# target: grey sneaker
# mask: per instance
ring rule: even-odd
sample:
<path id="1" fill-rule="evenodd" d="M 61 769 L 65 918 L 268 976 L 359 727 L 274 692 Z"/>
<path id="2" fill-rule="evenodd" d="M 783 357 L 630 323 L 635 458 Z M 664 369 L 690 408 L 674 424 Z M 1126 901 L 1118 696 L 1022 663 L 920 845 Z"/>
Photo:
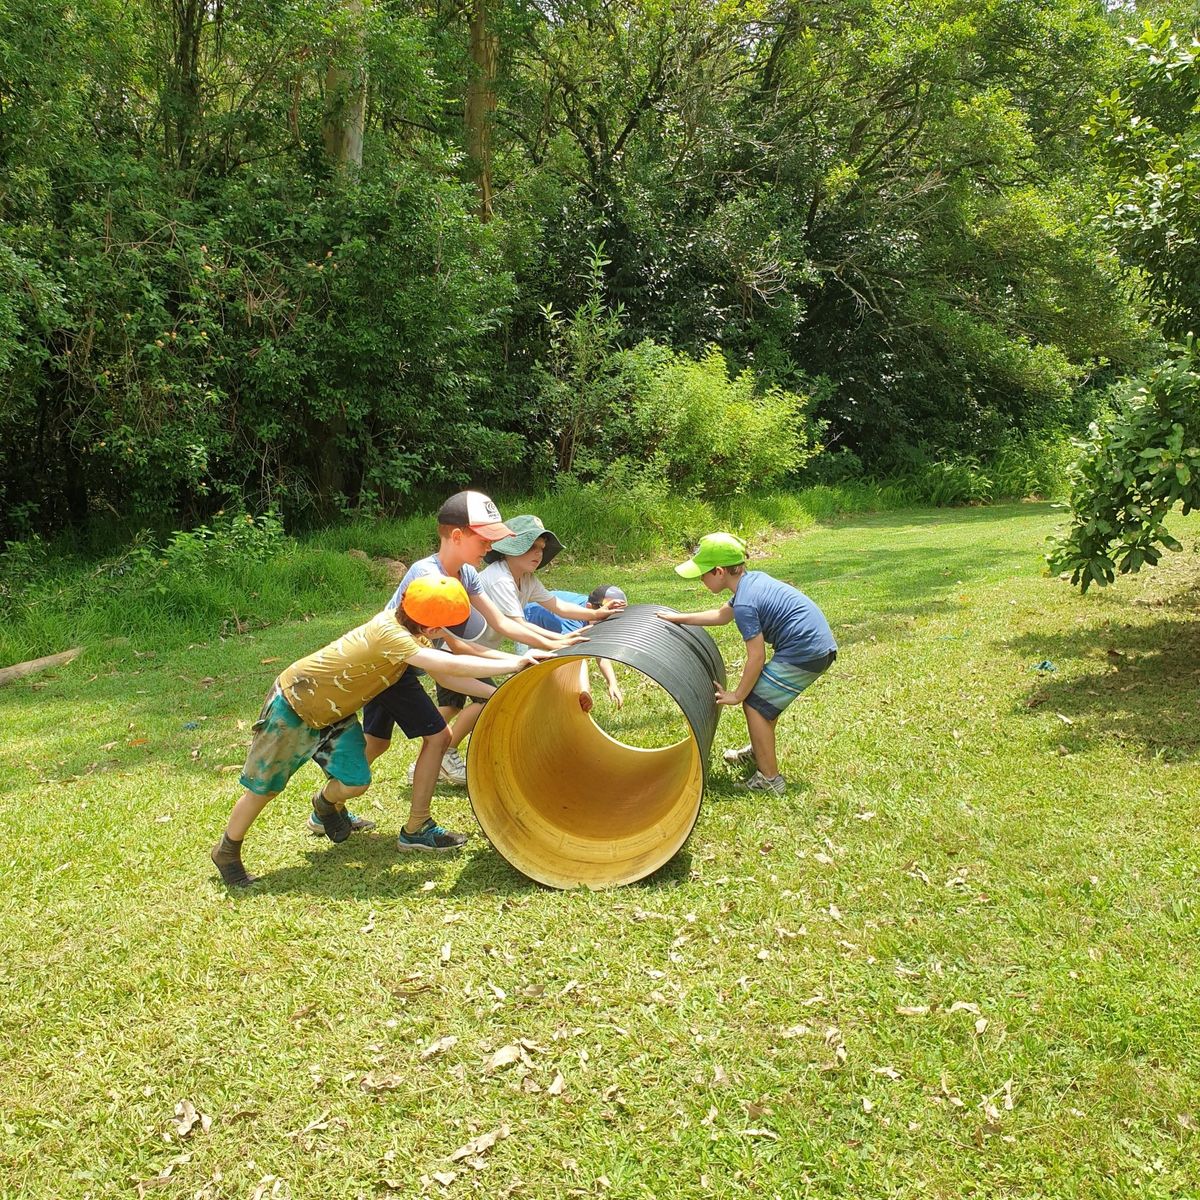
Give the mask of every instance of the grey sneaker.
<path id="1" fill-rule="evenodd" d="M 345 808 L 339 808 L 325 799 L 322 793 L 318 792 L 314 797 L 312 803 L 313 815 L 321 824 L 325 836 L 335 843 L 343 842 L 350 836 L 352 825 L 350 816 Z"/>
<path id="2" fill-rule="evenodd" d="M 723 759 L 725 763 L 735 767 L 753 766 L 757 768 L 757 765 L 752 746 L 748 744 L 742 747 L 724 750 Z"/>
<path id="3" fill-rule="evenodd" d="M 442 779 L 453 786 L 465 786 L 467 779 L 467 772 L 466 763 L 456 748 L 451 748 L 443 756 L 439 773 Z"/>
<path id="4" fill-rule="evenodd" d="M 417 832 L 411 834 L 402 829 L 397 840 L 397 850 L 404 852 L 412 851 L 441 853 L 459 850 L 467 841 L 466 835 L 444 829 L 430 817 Z"/>
<path id="5" fill-rule="evenodd" d="M 781 774 L 771 778 L 765 777 L 762 772 L 757 770 L 749 778 L 740 784 L 741 788 L 749 791 L 767 793 L 777 795 L 785 795 L 787 791 L 787 781 Z"/>
<path id="6" fill-rule="evenodd" d="M 351 813 L 347 808 L 347 814 L 350 819 L 350 827 L 353 832 L 367 832 L 376 829 L 376 821 Z M 323 821 L 314 810 L 310 812 L 307 821 L 308 830 L 315 836 L 325 836 L 325 829 Z"/>

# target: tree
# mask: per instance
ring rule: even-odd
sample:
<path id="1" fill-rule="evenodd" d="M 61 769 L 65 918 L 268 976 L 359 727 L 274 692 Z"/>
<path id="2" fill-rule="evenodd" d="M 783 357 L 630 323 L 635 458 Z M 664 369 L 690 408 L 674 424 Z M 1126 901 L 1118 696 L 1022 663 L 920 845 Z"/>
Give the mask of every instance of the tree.
<path id="1" fill-rule="evenodd" d="M 1179 337 L 1197 329 L 1200 307 L 1200 56 L 1200 38 L 1179 39 L 1166 19 L 1157 25 L 1147 22 L 1140 36 L 1128 39 L 1133 51 L 1129 83 L 1106 94 L 1087 125 L 1109 170 L 1111 188 L 1105 222 L 1130 262 L 1142 272 L 1147 293 L 1169 336 Z"/>
<path id="2" fill-rule="evenodd" d="M 1185 515 L 1200 504 L 1200 366 L 1195 342 L 1190 338 L 1143 381 L 1137 382 L 1109 419 L 1092 425 L 1073 473 L 1071 496 L 1072 520 L 1066 532 L 1053 545 L 1046 559 L 1054 572 L 1069 572 L 1071 581 L 1085 592 L 1092 583 L 1104 587 L 1120 575 L 1158 564 L 1162 547 L 1176 552 L 1183 547 L 1165 528 L 1166 517 L 1179 504 Z"/>

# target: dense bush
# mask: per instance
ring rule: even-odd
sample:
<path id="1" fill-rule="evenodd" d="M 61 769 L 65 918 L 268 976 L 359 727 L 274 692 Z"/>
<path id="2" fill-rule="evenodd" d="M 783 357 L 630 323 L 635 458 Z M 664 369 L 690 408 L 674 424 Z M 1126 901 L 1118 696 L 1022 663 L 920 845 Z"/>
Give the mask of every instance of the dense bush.
<path id="1" fill-rule="evenodd" d="M 850 454 L 872 475 L 889 474 L 897 445 L 920 447 L 927 494 L 969 500 L 1004 491 L 990 459 L 1012 440 L 1085 427 L 1088 390 L 1142 364 L 1149 343 L 1142 277 L 1154 312 L 1178 325 L 1194 292 L 1195 54 L 1164 25 L 1126 47 L 1124 8 L 1067 1 L 901 5 L 875 0 L 740 5 L 581 0 L 430 6 L 250 0 L 229 4 L 7 0 L 0 32 L 0 537 L 84 527 L 99 514 L 166 529 L 202 523 L 223 505 L 275 506 L 292 521 L 348 512 L 395 513 L 467 480 L 551 489 L 561 473 L 592 481 L 620 466 L 700 494 L 792 475 L 820 441 L 841 448 L 825 478 L 849 479 Z M 354 106 L 346 87 L 363 80 L 362 162 L 325 140 Z"/>

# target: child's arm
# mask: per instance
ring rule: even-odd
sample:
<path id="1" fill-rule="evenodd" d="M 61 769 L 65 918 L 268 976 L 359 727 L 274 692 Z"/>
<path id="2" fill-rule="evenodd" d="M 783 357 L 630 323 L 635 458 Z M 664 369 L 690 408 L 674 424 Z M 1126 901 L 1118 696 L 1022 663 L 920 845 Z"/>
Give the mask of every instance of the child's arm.
<path id="1" fill-rule="evenodd" d="M 716 609 L 707 610 L 691 613 L 671 613 L 660 611 L 655 614 L 660 618 L 673 624 L 700 626 L 723 626 L 733 620 L 733 610 L 731 604 L 727 603 Z"/>
<path id="2" fill-rule="evenodd" d="M 421 649 L 409 657 L 407 662 L 426 671 L 435 676 L 442 674 L 482 678 L 495 674 L 509 674 L 551 656 L 543 651 L 533 650 L 524 655 L 519 655 L 496 652 L 486 657 L 475 654 L 453 654 L 433 649 Z"/>
<path id="3" fill-rule="evenodd" d="M 737 686 L 731 690 L 726 690 L 719 687 L 715 688 L 716 704 L 721 705 L 737 705 L 743 703 L 752 691 L 765 663 L 765 640 L 761 633 L 746 641 L 746 663 Z"/>
<path id="4" fill-rule="evenodd" d="M 606 601 L 601 608 L 595 609 L 571 603 L 551 594 L 538 601 L 543 607 L 563 618 L 591 623 L 606 619 L 626 606 L 624 601 Z"/>
<path id="5" fill-rule="evenodd" d="M 472 597 L 472 604 L 491 627 L 503 636 L 539 649 L 553 651 L 565 648 L 586 640 L 581 633 L 555 635 L 528 622 L 505 615 L 495 603 L 485 595 L 479 594 Z"/>
<path id="6" fill-rule="evenodd" d="M 622 709 L 624 698 L 623 692 L 617 681 L 614 669 L 610 661 L 605 659 L 596 659 L 600 673 L 605 680 L 608 688 L 609 699 L 617 710 Z"/>

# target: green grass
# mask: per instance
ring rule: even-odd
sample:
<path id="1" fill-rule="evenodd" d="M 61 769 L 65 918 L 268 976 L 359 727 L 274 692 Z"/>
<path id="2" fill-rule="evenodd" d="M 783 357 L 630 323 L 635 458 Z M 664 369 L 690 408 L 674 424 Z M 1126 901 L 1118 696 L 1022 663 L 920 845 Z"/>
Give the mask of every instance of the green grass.
<path id="1" fill-rule="evenodd" d="M 169 650 L 247 625 L 254 629 L 322 610 L 357 604 L 369 591 L 386 596 L 388 578 L 378 559 L 413 561 L 436 548 L 434 510 L 422 510 L 402 519 L 360 519 L 292 538 L 280 538 L 251 560 L 237 537 L 244 519 L 231 514 L 210 522 L 215 531 L 206 543 L 187 533 L 174 535 L 190 553 L 170 558 L 161 550 L 142 561 L 127 547 L 106 558 L 82 554 L 68 544 L 18 543 L 0 555 L 0 664 L 17 662 L 82 644 L 93 664 L 131 662 L 126 639 L 141 637 Z M 869 482 L 849 482 L 830 487 L 727 497 L 720 505 L 653 492 L 573 484 L 538 498 L 516 495 L 498 496 L 504 513 L 537 512 L 567 545 L 560 563 L 608 567 L 662 554 L 686 554 L 702 534 L 718 527 L 731 528 L 753 539 L 805 528 L 842 513 L 890 510 L 911 502 L 898 489 Z M 371 556 L 373 563 L 346 556 L 350 549 Z M 148 533 L 137 544 L 149 547 Z"/>
<path id="2" fill-rule="evenodd" d="M 1041 573 L 1041 542 L 1062 516 L 1044 505 L 857 516 L 764 543 L 764 567 L 799 582 L 829 614 L 843 649 L 837 666 L 781 720 L 782 765 L 796 786 L 786 800 L 746 798 L 718 762 L 698 825 L 685 850 L 652 880 L 612 893 L 557 893 L 527 883 L 477 838 L 453 861 L 410 861 L 394 852 L 411 747 L 386 756 L 361 806 L 381 827 L 336 848 L 303 832 L 312 767 L 264 813 L 246 843 L 246 864 L 268 876 L 251 894 L 227 895 L 205 858 L 231 806 L 248 725 L 277 666 L 318 646 L 379 606 L 377 579 L 298 620 L 165 649 L 134 633 L 127 662 L 91 658 L 1 691 L 5 892 L 0 959 L 0 1197 L 129 1196 L 185 1155 L 147 1196 L 448 1197 L 1193 1197 L 1200 1194 L 1200 1028 L 1198 879 L 1200 519 L 1174 521 L 1189 552 L 1086 599 Z M 709 596 L 659 557 L 618 572 L 632 599 L 703 608 Z M 470 1138 L 504 1126 L 510 1131 L 472 1166 L 448 1158 Z M 472 827 L 466 798 L 448 790 L 434 804 L 446 824 Z M 212 1121 L 182 1139 L 172 1126 L 185 1098 Z M 547 577 L 556 586 L 584 586 L 596 573 L 566 561 Z M 723 716 L 717 748 L 745 740 L 740 713 Z M 528 1061 L 486 1071 L 494 1051 L 520 1043 Z M 668 711 L 649 688 L 625 714 Z M 733 671 L 740 645 L 731 626 L 718 639 Z M 422 1048 L 451 1035 L 458 1042 L 424 1060 Z"/>

